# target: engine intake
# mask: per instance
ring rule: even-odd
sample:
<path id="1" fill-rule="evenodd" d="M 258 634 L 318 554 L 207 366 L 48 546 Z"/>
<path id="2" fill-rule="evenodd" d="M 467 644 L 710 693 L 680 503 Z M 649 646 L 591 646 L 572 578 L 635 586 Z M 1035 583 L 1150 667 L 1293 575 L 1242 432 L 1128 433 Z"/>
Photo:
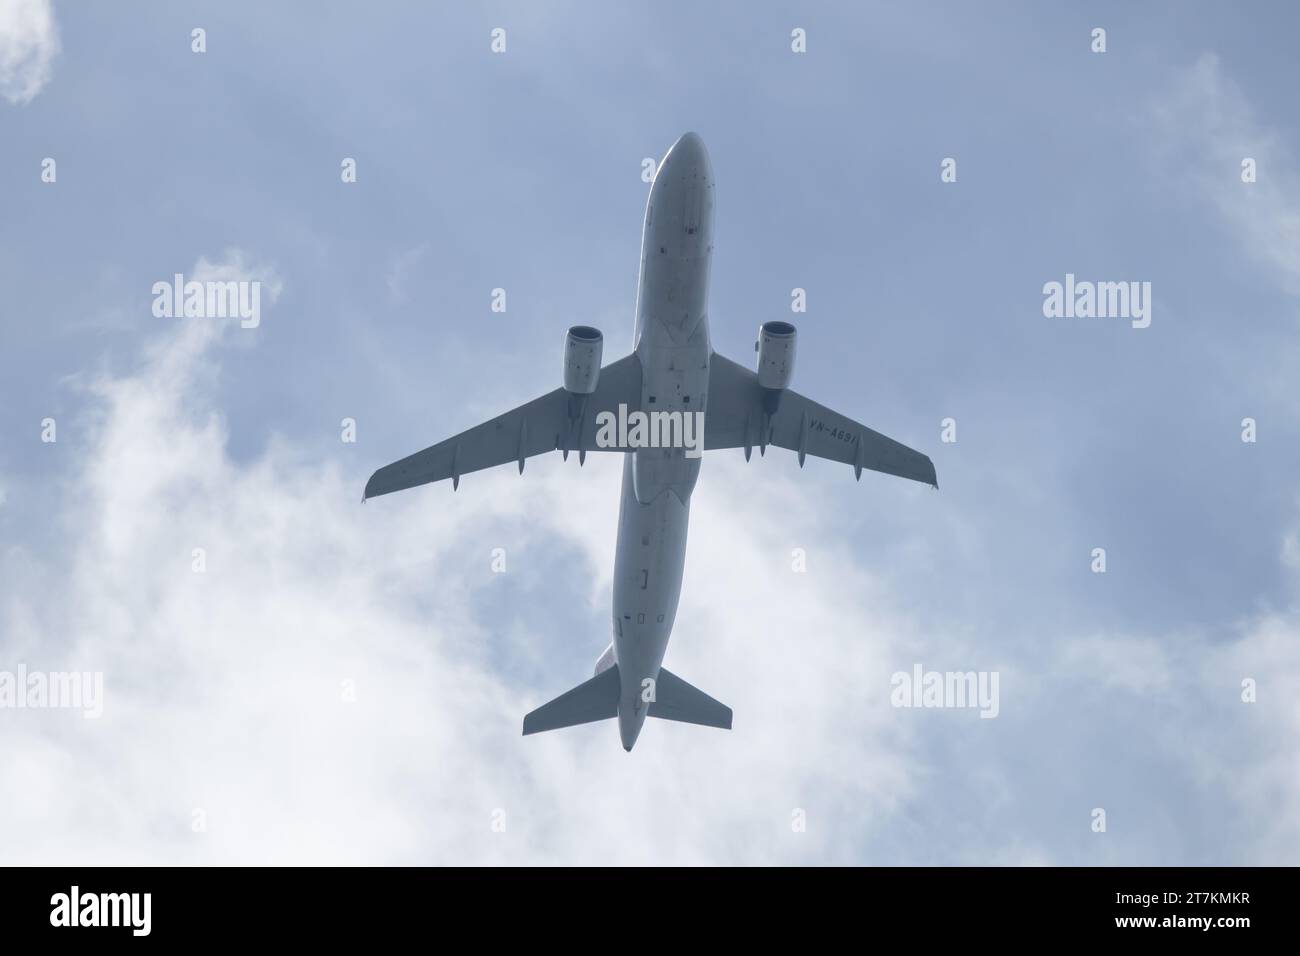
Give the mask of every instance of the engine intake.
<path id="1" fill-rule="evenodd" d="M 587 326 L 573 326 L 567 330 L 565 345 L 564 370 L 564 388 L 572 394 L 589 395 L 596 390 L 600 372 L 603 348 L 603 335 L 598 329 Z"/>
<path id="2" fill-rule="evenodd" d="M 755 349 L 758 354 L 757 363 L 757 374 L 759 385 L 766 389 L 781 390 L 789 386 L 792 376 L 795 358 L 796 330 L 792 324 L 782 321 L 769 321 L 760 325 Z"/>

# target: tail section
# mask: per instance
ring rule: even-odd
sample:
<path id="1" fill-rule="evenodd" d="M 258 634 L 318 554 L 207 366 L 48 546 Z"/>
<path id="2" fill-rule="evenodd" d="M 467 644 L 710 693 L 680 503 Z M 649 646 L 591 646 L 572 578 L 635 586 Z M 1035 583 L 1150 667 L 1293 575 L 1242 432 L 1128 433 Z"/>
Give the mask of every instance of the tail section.
<path id="1" fill-rule="evenodd" d="M 649 705 L 648 716 L 731 730 L 733 710 L 661 667 L 655 686 L 655 699 Z"/>
<path id="2" fill-rule="evenodd" d="M 523 734 L 527 735 L 610 718 L 617 716 L 620 688 L 619 670 L 615 663 L 592 678 L 526 715 L 523 722 Z M 730 711 L 728 711 L 728 727 L 730 720 Z"/>

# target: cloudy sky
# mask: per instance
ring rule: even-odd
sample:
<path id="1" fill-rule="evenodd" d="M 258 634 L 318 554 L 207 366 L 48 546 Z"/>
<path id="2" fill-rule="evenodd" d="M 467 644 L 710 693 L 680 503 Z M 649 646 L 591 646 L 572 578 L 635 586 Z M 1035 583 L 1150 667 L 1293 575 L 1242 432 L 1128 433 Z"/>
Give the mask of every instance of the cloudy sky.
<path id="1" fill-rule="evenodd" d="M 1300 862 L 1300 206 L 1300 129 L 1292 4 L 799 4 L 528 2 L 474 5 L 226 3 L 100 5 L 0 0 L 0 671 L 102 672 L 102 717 L 70 709 L 0 709 L 0 861 L 18 863 L 530 863 L 1195 864 Z M 509 468 L 359 504 L 366 477 L 378 467 L 557 386 L 567 325 L 601 326 L 609 361 L 630 350 L 645 184 L 641 166 L 691 128 L 707 142 L 717 180 L 711 322 L 714 348 L 747 363 L 758 322 L 792 318 L 801 331 L 797 389 L 932 455 L 942 491 L 774 451 L 747 464 L 738 450 L 707 456 L 695 498 L 683 598 L 667 664 L 736 711 L 733 732 L 653 721 L 628 755 L 609 722 L 523 739 L 522 714 L 584 679 L 608 642 L 619 460 L 537 458 L 522 479 Z M 175 275 L 261 281 L 261 324 L 154 316 L 151 286 Z M 1066 278 L 1152 283 L 1151 326 L 1116 318 L 1045 318 L 1043 286 Z M 891 706 L 891 674 L 923 670 L 997 672 L 999 713 Z M 807 289 L 807 313 L 791 316 L 791 289 Z M 507 290 L 507 312 L 490 311 L 492 289 Z"/>

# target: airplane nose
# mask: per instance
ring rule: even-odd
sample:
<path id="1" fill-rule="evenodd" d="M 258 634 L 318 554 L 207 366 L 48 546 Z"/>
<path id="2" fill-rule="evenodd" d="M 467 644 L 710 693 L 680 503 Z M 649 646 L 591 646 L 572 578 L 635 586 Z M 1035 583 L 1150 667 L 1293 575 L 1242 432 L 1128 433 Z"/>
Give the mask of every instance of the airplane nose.
<path id="1" fill-rule="evenodd" d="M 680 136 L 673 148 L 681 150 L 685 154 L 689 152 L 697 157 L 704 156 L 706 152 L 702 138 L 696 133 L 692 131 L 688 131 Z"/>
<path id="2" fill-rule="evenodd" d="M 709 169 L 709 160 L 707 151 L 701 137 L 696 132 L 686 132 L 671 146 L 660 168 L 670 165 L 686 167 L 690 169 L 699 169 L 708 175 Z"/>
<path id="3" fill-rule="evenodd" d="M 713 175 L 707 151 L 701 138 L 695 132 L 686 132 L 673 144 L 663 158 L 651 188 L 648 215 L 655 214 L 654 226 L 657 240 L 653 245 L 666 251 L 672 246 L 674 256 L 693 258 L 706 254 L 711 247 L 709 237 L 711 232 Z"/>

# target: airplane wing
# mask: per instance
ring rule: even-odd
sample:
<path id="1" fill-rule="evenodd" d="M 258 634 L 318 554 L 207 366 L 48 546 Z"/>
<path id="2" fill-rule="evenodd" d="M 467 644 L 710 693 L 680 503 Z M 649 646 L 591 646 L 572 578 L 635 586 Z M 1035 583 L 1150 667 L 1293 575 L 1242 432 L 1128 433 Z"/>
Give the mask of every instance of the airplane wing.
<path id="1" fill-rule="evenodd" d="M 639 358 L 634 353 L 601 369 L 595 392 L 587 396 L 574 395 L 560 388 L 462 433 L 377 470 L 368 480 L 363 497 L 370 498 L 451 477 L 454 489 L 464 474 L 515 461 L 521 474 L 526 458 L 556 450 L 576 450 L 584 459 L 586 451 L 627 450 L 615 447 L 597 448 L 595 416 L 602 411 L 617 412 L 620 402 L 633 409 L 641 407 L 642 370 Z"/>
<path id="2" fill-rule="evenodd" d="M 769 444 L 798 452 L 801 467 L 807 454 L 853 465 L 858 479 L 865 468 L 938 486 L 936 472 L 929 457 L 823 406 L 788 388 L 775 394 L 759 386 L 756 373 L 714 352 L 710 360 L 709 392 L 705 418 L 704 449 L 744 448 L 747 460 L 753 445 L 763 449 Z M 776 410 L 769 413 L 771 397 L 780 394 Z"/>

